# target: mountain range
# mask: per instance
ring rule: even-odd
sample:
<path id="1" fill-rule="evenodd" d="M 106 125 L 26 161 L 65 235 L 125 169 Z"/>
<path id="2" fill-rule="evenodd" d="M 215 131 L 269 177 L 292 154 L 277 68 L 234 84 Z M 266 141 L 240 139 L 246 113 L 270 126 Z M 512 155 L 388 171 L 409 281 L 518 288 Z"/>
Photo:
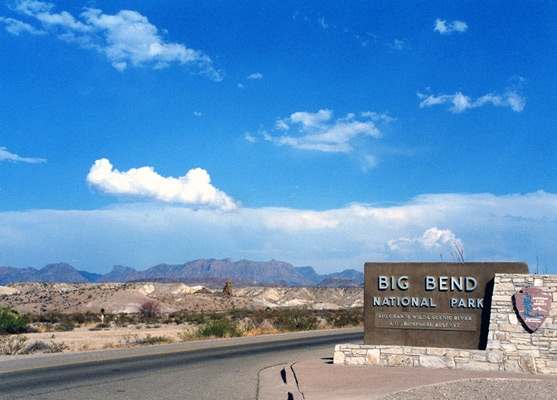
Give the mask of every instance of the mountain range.
<path id="1" fill-rule="evenodd" d="M 184 279 L 231 279 L 245 286 L 250 284 L 256 286 L 261 283 L 268 285 L 285 286 L 319 286 L 350 287 L 363 286 L 363 273 L 352 269 L 345 270 L 338 273 L 323 275 L 318 274 L 312 266 L 297 267 L 285 262 L 273 260 L 267 262 L 261 261 L 222 259 L 201 259 L 175 265 L 160 264 L 141 271 L 121 265 L 114 266 L 112 271 L 104 275 L 77 270 L 72 266 L 66 263 L 49 264 L 40 269 L 28 268 L 0 267 L 0 286 L 8 283 L 25 281 L 36 282 L 57 282 L 80 283 L 113 282 L 122 282 L 166 279 L 176 281 Z"/>

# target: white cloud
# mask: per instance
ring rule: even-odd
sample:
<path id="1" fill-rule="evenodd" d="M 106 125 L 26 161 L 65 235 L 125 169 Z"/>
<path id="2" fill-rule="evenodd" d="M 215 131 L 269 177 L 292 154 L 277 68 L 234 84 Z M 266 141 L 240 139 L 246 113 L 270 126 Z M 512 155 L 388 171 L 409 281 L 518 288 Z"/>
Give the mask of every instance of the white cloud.
<path id="1" fill-rule="evenodd" d="M 52 3 L 29 0 L 20 0 L 14 4 L 13 9 L 40 22 L 43 28 L 56 35 L 61 40 L 75 43 L 84 48 L 93 49 L 105 55 L 116 69 L 122 71 L 130 65 L 137 67 L 151 65 L 155 68 L 163 68 L 175 63 L 186 66 L 208 76 L 215 81 L 223 80 L 223 73 L 215 69 L 211 58 L 201 51 L 190 49 L 179 43 L 166 42 L 159 33 L 158 28 L 150 23 L 146 17 L 135 11 L 129 10 L 122 10 L 113 15 L 105 14 L 100 9 L 86 8 L 77 18 L 66 11 L 58 13 L 52 12 L 55 7 Z"/>
<path id="2" fill-rule="evenodd" d="M 283 208 L 240 208 L 236 213 L 220 213 L 209 210 L 161 204 L 123 204 L 100 210 L 42 210 L 0 213 L 0 265 L 41 267 L 53 261 L 79 259 L 83 264 L 74 266 L 87 269 L 102 268 L 108 270 L 116 263 L 145 268 L 161 262 L 178 263 L 197 258 L 224 257 L 264 260 L 277 259 L 290 262 L 297 266 L 312 265 L 321 273 L 337 271 L 346 268 L 362 269 L 366 261 L 440 261 L 440 252 L 444 261 L 451 261 L 449 247 L 454 239 L 466 244 L 465 261 L 524 261 L 534 265 L 538 255 L 542 272 L 547 265 L 550 273 L 557 273 L 557 267 L 553 262 L 557 257 L 557 194 L 541 192 L 499 196 L 488 194 L 426 194 L 397 205 L 381 206 L 366 204 L 352 204 L 342 208 L 318 211 Z"/>
<path id="3" fill-rule="evenodd" d="M 302 112 L 296 112 L 291 115 L 290 119 L 292 123 L 300 123 L 304 128 L 312 127 L 317 128 L 323 123 L 331 119 L 333 114 L 332 110 L 320 110 L 316 113 Z"/>
<path id="4" fill-rule="evenodd" d="M 211 208 L 228 212 L 237 210 L 237 206 L 230 197 L 210 184 L 210 177 L 205 170 L 198 168 L 190 170 L 186 175 L 178 178 L 168 177 L 163 177 L 156 173 L 152 167 L 133 168 L 127 171 L 121 172 L 113 168 L 109 160 L 103 158 L 95 161 L 86 179 L 89 184 L 104 193 L 160 201 L 168 203 L 179 203 L 191 206 Z"/>
<path id="5" fill-rule="evenodd" d="M 280 146 L 287 146 L 299 149 L 325 152 L 342 153 L 347 153 L 354 150 L 352 142 L 357 136 L 377 138 L 383 136 L 373 121 L 380 119 L 377 113 L 361 113 L 359 120 L 353 112 L 342 118 L 333 119 L 333 110 L 323 109 L 315 113 L 307 112 L 294 112 L 290 117 L 276 120 L 274 130 L 283 131 L 283 135 L 273 135 L 265 131 L 261 133 L 265 140 L 270 141 Z M 297 136 L 285 135 L 286 131 L 297 133 Z"/>
<path id="6" fill-rule="evenodd" d="M 263 77 L 264 76 L 260 73 L 253 73 L 247 77 L 247 79 L 254 80 L 261 80 Z"/>
<path id="7" fill-rule="evenodd" d="M 462 21 L 456 20 L 452 22 L 447 22 L 446 20 L 436 19 L 434 31 L 438 32 L 441 34 L 450 34 L 454 32 L 458 32 L 460 33 L 464 32 L 468 29 L 468 25 Z"/>
<path id="8" fill-rule="evenodd" d="M 404 42 L 401 40 L 396 39 L 392 42 L 387 43 L 387 45 L 390 49 L 397 50 L 403 50 L 404 48 Z"/>
<path id="9" fill-rule="evenodd" d="M 261 214 L 263 215 L 262 222 L 267 229 L 295 232 L 303 231 L 320 230 L 338 227 L 339 221 L 334 216 L 330 216 L 325 213 L 307 210 L 296 210 L 281 208 L 268 208 Z"/>
<path id="10" fill-rule="evenodd" d="M 421 236 L 413 238 L 404 238 L 389 240 L 386 246 L 389 251 L 396 253 L 400 253 L 419 254 L 423 253 L 428 254 L 432 257 L 442 255 L 448 256 L 458 249 L 463 249 L 463 245 L 461 239 L 457 238 L 455 234 L 449 230 L 438 229 L 437 227 L 433 227 L 426 230 Z M 445 257 L 445 261 L 451 260 Z"/>
<path id="11" fill-rule="evenodd" d="M 43 163 L 47 161 L 46 159 L 40 158 L 35 158 L 21 157 L 16 154 L 11 153 L 5 148 L 7 147 L 0 147 L 0 161 L 10 161 L 14 162 L 35 163 Z"/>
<path id="12" fill-rule="evenodd" d="M 363 117 L 369 118 L 374 121 L 382 121 L 386 123 L 388 123 L 392 122 L 396 120 L 396 118 L 392 117 L 387 113 L 379 114 L 374 112 L 370 112 L 368 111 L 366 112 L 362 112 L 361 115 Z"/>
<path id="13" fill-rule="evenodd" d="M 288 124 L 284 121 L 279 119 L 275 123 L 275 129 L 280 130 L 289 130 L 289 128 Z"/>
<path id="14" fill-rule="evenodd" d="M 480 97 L 474 100 L 469 96 L 464 95 L 460 92 L 450 95 L 445 94 L 435 95 L 429 95 L 418 92 L 417 95 L 422 100 L 420 103 L 420 108 L 429 107 L 436 105 L 448 103 L 451 104 L 450 111 L 454 113 L 461 113 L 469 109 L 480 107 L 490 103 L 495 106 L 502 107 L 509 107 L 516 112 L 520 112 L 524 109 L 526 102 L 526 98 L 514 91 L 508 91 L 502 95 L 488 94 Z"/>
<path id="15" fill-rule="evenodd" d="M 202 115 L 202 113 L 197 111 L 193 111 L 193 114 L 197 117 L 201 117 Z"/>
<path id="16" fill-rule="evenodd" d="M 34 35 L 44 35 L 48 33 L 43 30 L 35 28 L 29 24 L 16 19 L 0 16 L 0 22 L 5 24 L 6 31 L 18 37 L 22 32 L 25 32 Z"/>
<path id="17" fill-rule="evenodd" d="M 252 135 L 248 132 L 245 135 L 245 139 L 250 142 L 252 143 L 256 143 L 257 142 L 257 138 Z"/>
<path id="18" fill-rule="evenodd" d="M 362 158 L 363 162 L 362 168 L 364 172 L 366 172 L 376 167 L 378 164 L 377 158 L 375 156 L 367 154 L 364 154 Z"/>

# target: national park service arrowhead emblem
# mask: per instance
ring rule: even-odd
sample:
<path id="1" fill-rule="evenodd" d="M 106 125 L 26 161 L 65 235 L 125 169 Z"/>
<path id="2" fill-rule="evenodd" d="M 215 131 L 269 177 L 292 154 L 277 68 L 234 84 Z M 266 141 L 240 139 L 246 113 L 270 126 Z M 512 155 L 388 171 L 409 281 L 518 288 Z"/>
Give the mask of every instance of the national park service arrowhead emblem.
<path id="1" fill-rule="evenodd" d="M 552 297 L 550 294 L 544 293 L 542 289 L 538 287 L 527 287 L 518 292 L 513 295 L 513 299 L 518 316 L 521 320 L 531 332 L 535 331 L 541 326 L 551 310 Z"/>

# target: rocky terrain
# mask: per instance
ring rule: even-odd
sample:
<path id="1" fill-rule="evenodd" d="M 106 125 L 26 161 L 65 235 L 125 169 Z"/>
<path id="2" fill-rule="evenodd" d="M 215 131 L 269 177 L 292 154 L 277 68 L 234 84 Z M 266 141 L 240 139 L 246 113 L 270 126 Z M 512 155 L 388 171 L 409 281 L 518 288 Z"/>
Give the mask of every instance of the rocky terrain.
<path id="1" fill-rule="evenodd" d="M 189 286 L 183 283 L 136 282 L 118 283 L 63 283 L 41 282 L 18 282 L 0 288 L 0 307 L 12 307 L 24 314 L 43 314 L 49 311 L 56 310 L 62 313 L 89 312 L 98 313 L 102 308 L 108 313 L 136 313 L 147 300 L 155 300 L 159 305 L 162 312 L 184 311 L 189 312 L 206 312 L 227 311 L 233 309 L 259 309 L 283 307 L 304 307 L 310 309 L 345 309 L 363 306 L 363 288 L 295 287 L 255 287 L 233 288 L 233 296 L 222 295 L 222 290 L 214 290 L 201 286 Z"/>

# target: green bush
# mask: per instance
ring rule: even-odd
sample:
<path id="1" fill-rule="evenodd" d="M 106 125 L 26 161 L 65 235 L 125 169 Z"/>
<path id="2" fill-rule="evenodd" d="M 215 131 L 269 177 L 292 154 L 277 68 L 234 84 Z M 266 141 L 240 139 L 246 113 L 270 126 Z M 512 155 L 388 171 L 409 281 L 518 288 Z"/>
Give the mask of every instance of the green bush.
<path id="1" fill-rule="evenodd" d="M 348 326 L 360 326 L 363 322 L 363 315 L 361 310 L 343 310 L 336 314 L 332 319 L 333 326 L 338 328 Z"/>
<path id="2" fill-rule="evenodd" d="M 64 316 L 57 310 L 48 310 L 43 313 L 36 316 L 33 316 L 33 321 L 35 322 L 50 323 L 60 323 L 63 319 Z"/>
<path id="3" fill-rule="evenodd" d="M 77 312 L 69 315 L 66 319 L 69 322 L 79 325 L 86 323 L 88 320 L 88 316 L 82 313 L 77 313 Z"/>
<path id="4" fill-rule="evenodd" d="M 110 328 L 110 324 L 108 323 L 98 323 L 98 324 L 91 328 L 89 328 L 89 331 L 98 331 L 103 329 Z"/>
<path id="5" fill-rule="evenodd" d="M 148 333 L 144 339 L 137 339 L 134 344 L 146 345 L 150 345 L 155 344 L 172 342 L 173 340 L 174 339 L 164 336 L 152 336 Z"/>
<path id="6" fill-rule="evenodd" d="M 0 333 L 7 334 L 16 334 L 26 332 L 28 329 L 29 323 L 29 319 L 26 315 L 22 315 L 14 309 L 7 307 L 0 309 Z"/>
<path id="7" fill-rule="evenodd" d="M 196 335 L 199 337 L 238 337 L 243 335 L 243 332 L 237 328 L 236 324 L 229 320 L 225 318 L 208 322 L 198 330 Z"/>
<path id="8" fill-rule="evenodd" d="M 194 313 L 190 313 L 185 316 L 185 320 L 189 323 L 196 324 L 202 324 L 206 322 L 208 318 L 206 317 L 204 313 L 200 313 L 192 312 Z"/>
<path id="9" fill-rule="evenodd" d="M 75 327 L 74 323 L 68 320 L 65 320 L 65 321 L 55 326 L 54 330 L 57 331 L 73 331 L 73 330 Z"/>
<path id="10" fill-rule="evenodd" d="M 305 309 L 294 309 L 281 313 L 278 317 L 278 326 L 281 330 L 292 331 L 301 331 L 312 330 L 317 328 L 317 318 L 312 312 Z"/>

